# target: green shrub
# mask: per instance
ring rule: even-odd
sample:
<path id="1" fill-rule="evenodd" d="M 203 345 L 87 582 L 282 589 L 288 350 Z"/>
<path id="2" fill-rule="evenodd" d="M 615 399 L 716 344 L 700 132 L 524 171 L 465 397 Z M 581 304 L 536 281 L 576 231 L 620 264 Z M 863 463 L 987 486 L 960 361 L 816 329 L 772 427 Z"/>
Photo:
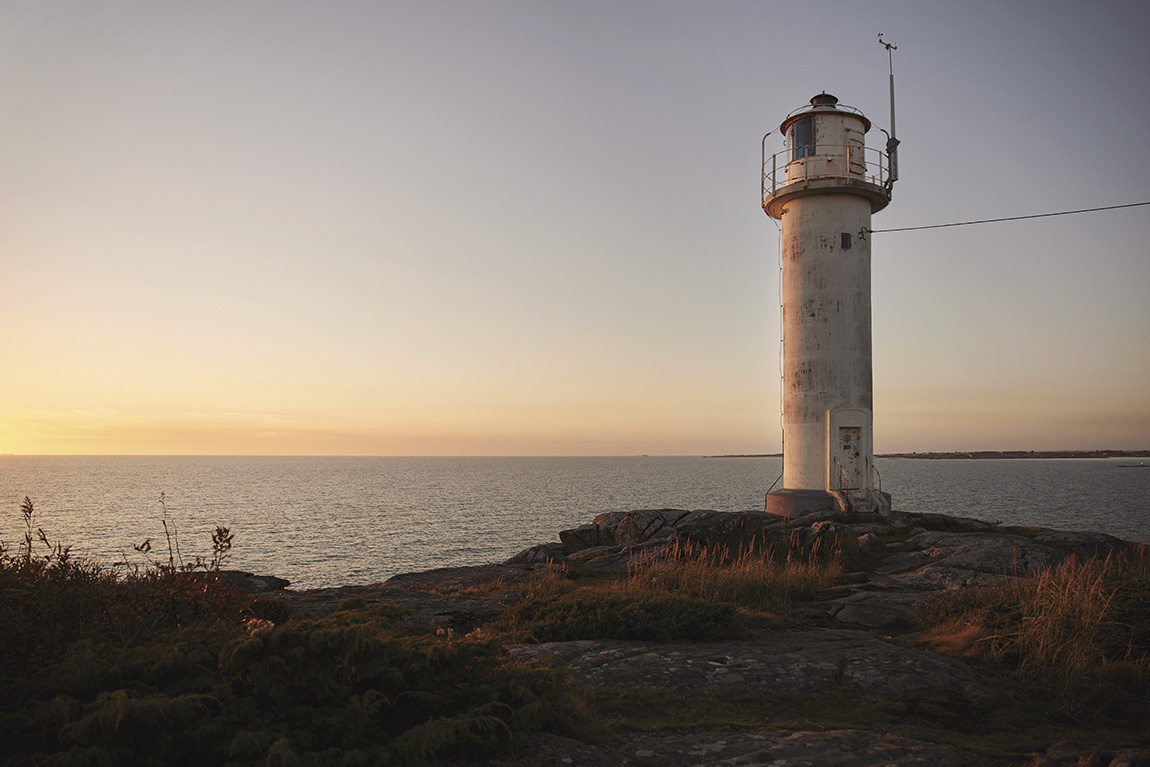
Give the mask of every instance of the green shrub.
<path id="1" fill-rule="evenodd" d="M 488 753 L 510 745 L 516 734 L 556 722 L 564 690 L 559 672 L 531 668 L 509 661 L 495 643 L 423 635 L 405 636 L 360 614 L 340 613 L 321 621 L 290 624 L 257 636 L 239 636 L 221 644 L 216 662 L 206 662 L 205 653 L 194 648 L 164 646 L 121 648 L 89 643 L 75 649 L 72 658 L 47 679 L 39 700 L 7 720 L 26 741 L 37 743 L 50 763 L 91 762 L 134 765 L 146 755 L 158 764 L 290 763 L 293 756 L 303 763 L 373 763 L 406 764 L 437 755 Z M 51 731 L 60 732 L 54 744 Z"/>
<path id="2" fill-rule="evenodd" d="M 338 611 L 354 611 L 366 609 L 366 600 L 361 597 L 349 597 L 340 603 L 337 608 Z"/>

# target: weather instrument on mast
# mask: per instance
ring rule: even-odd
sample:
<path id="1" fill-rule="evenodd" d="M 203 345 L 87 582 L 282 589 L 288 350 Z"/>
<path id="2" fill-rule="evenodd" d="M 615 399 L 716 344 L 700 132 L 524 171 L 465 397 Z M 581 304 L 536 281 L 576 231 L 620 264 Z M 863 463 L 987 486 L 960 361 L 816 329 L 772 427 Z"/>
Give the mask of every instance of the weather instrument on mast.
<path id="1" fill-rule="evenodd" d="M 890 110 L 890 130 L 887 141 L 886 148 L 889 159 L 889 173 L 885 185 L 888 191 L 893 187 L 893 183 L 898 180 L 897 148 L 900 142 L 896 137 L 895 120 L 895 98 L 892 51 L 898 49 L 896 45 L 883 40 L 883 33 L 878 33 L 878 41 L 887 49 L 888 59 Z"/>

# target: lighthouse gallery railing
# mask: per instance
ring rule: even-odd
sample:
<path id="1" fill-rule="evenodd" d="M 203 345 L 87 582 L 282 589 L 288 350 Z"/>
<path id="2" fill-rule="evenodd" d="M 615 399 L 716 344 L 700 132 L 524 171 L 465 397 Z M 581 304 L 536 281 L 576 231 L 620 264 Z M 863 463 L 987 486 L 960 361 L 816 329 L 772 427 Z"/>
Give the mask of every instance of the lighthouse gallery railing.
<path id="1" fill-rule="evenodd" d="M 857 145 L 848 144 L 840 147 L 819 146 L 816 153 L 807 153 L 792 147 L 763 158 L 761 198 L 764 203 L 788 185 L 821 179 L 847 179 L 866 182 L 881 187 L 888 186 L 891 172 L 889 156 L 881 150 Z"/>

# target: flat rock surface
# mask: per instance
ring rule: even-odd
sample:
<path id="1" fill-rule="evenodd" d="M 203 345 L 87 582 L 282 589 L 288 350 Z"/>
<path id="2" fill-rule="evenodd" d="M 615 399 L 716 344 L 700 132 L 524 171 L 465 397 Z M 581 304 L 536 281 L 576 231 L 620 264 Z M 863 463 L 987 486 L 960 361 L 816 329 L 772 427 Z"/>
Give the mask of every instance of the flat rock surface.
<path id="1" fill-rule="evenodd" d="M 418 588 L 425 590 L 453 592 L 498 584 L 509 584 L 526 576 L 530 572 L 520 567 L 497 564 L 440 568 L 421 572 L 397 575 L 387 580 L 384 585 L 393 587 Z"/>
<path id="2" fill-rule="evenodd" d="M 900 767 L 904 765 L 934 765 L 938 767 L 985 767 L 992 764 L 970 753 L 905 737 L 866 730 L 795 731 L 701 729 L 629 734 L 623 737 L 622 742 L 611 746 L 591 745 L 558 736 L 544 734 L 534 737 L 523 753 L 470 763 L 487 767 L 615 767 L 630 765 L 637 767 L 785 767 L 791 765 L 811 765 L 821 767 Z M 435 767 L 447 767 L 450 762 L 440 762 Z"/>
<path id="3" fill-rule="evenodd" d="M 293 617 L 308 618 L 322 618 L 335 612 L 347 599 L 362 599 L 366 610 L 373 610 L 387 603 L 407 608 L 433 624 L 465 633 L 501 615 L 506 609 L 506 603 L 518 596 L 512 586 L 529 572 L 523 568 L 493 564 L 488 565 L 446 568 L 396 576 L 381 584 L 297 590 L 281 590 L 273 595 L 289 604 Z M 485 590 L 485 599 L 479 599 L 467 595 L 474 590 Z M 501 599 L 500 589 L 505 588 L 506 599 Z"/>
<path id="4" fill-rule="evenodd" d="M 917 607 L 928 600 L 928 595 L 916 592 L 909 593 L 900 591 L 889 592 L 860 590 L 848 596 L 822 601 L 821 605 L 828 615 L 840 622 L 873 628 L 879 628 L 912 621 Z"/>
<path id="5" fill-rule="evenodd" d="M 684 690 L 712 687 L 740 687 L 799 692 L 823 692 L 837 687 L 866 698 L 946 700 L 956 698 L 978 703 L 993 703 L 999 695 L 978 680 L 963 661 L 916 649 L 884 642 L 861 630 L 815 630 L 771 633 L 752 641 L 685 643 L 662 643 L 592 640 L 509 646 L 509 651 L 518 656 L 563 665 L 579 672 L 577 679 L 586 685 Z"/>

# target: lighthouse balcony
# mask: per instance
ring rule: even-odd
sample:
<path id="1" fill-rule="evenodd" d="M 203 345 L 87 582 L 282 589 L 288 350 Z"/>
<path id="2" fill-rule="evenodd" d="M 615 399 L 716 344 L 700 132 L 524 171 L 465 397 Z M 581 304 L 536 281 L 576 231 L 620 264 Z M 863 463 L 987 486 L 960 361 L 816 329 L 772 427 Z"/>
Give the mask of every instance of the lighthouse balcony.
<path id="1" fill-rule="evenodd" d="M 762 205 L 767 214 L 776 219 L 780 218 L 785 199 L 813 194 L 838 193 L 857 194 L 870 200 L 873 212 L 879 211 L 889 203 L 891 198 L 892 175 L 889 155 L 879 150 L 852 143 L 839 147 L 820 146 L 817 153 L 809 152 L 806 146 L 791 147 L 764 159 L 762 170 Z"/>

